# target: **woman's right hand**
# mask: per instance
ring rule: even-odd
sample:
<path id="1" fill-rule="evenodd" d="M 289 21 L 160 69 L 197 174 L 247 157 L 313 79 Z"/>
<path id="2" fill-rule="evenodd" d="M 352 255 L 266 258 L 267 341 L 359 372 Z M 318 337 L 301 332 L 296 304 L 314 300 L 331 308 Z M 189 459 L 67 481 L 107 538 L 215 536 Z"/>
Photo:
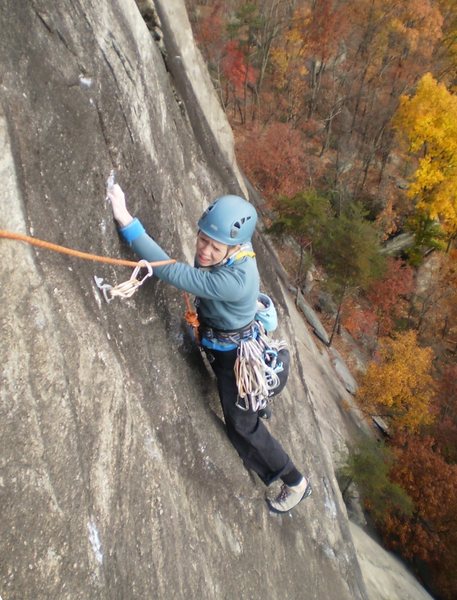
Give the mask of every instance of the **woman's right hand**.
<path id="1" fill-rule="evenodd" d="M 133 216 L 128 212 L 126 205 L 125 195 L 121 188 L 118 184 L 114 184 L 107 192 L 107 196 L 111 203 L 114 218 L 122 228 L 127 225 L 133 220 Z"/>

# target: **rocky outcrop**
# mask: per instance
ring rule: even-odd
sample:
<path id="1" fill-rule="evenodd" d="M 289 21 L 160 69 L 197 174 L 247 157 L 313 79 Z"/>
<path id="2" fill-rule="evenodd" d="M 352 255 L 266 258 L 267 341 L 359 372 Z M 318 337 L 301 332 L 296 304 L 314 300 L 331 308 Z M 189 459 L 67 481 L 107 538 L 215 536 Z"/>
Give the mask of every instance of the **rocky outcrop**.
<path id="1" fill-rule="evenodd" d="M 298 291 L 296 301 L 297 301 L 297 305 L 300 309 L 308 322 L 317 336 L 324 344 L 329 345 L 329 338 L 327 333 L 316 313 L 309 304 L 304 298 L 300 291 L 299 293 Z"/>
<path id="2" fill-rule="evenodd" d="M 274 295 L 294 358 L 293 375 L 271 425 L 299 465 L 313 477 L 315 493 L 290 516 L 272 517 L 265 507 L 263 486 L 244 470 L 224 434 L 214 383 L 182 326 L 182 294 L 156 281 L 147 282 L 132 299 L 105 303 L 95 285 L 94 274 L 115 284 L 129 277 L 129 269 L 81 261 L 11 241 L 0 240 L 1 271 L 1 455 L 0 594 L 3 600 L 191 598 L 288 598 L 363 599 L 366 593 L 332 466 L 333 445 L 342 445 L 343 433 L 320 416 L 324 406 L 329 420 L 335 408 L 334 396 L 343 393 L 318 363 L 319 352 L 292 322 L 298 318 L 275 276 L 273 258 L 258 239 L 256 246 L 266 288 Z M 192 260 L 195 224 L 205 204 L 218 193 L 239 190 L 242 183 L 234 163 L 228 126 L 220 111 L 193 44 L 182 1 L 156 1 L 168 64 L 133 0 L 63 0 L 59 2 L 6 0 L 0 15 L 1 103 L 0 121 L 1 227 L 100 255 L 131 257 L 130 250 L 120 242 L 105 199 L 105 180 L 113 167 L 128 197 L 129 204 L 173 258 Z"/>

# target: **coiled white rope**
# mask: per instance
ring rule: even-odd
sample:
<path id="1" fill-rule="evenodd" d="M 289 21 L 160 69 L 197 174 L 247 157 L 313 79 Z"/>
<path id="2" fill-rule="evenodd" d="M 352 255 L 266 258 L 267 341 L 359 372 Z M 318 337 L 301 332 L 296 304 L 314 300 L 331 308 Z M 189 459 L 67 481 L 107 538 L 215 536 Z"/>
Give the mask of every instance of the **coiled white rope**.
<path id="1" fill-rule="evenodd" d="M 276 361 L 273 357 L 281 350 L 286 347 L 286 342 L 273 340 L 267 336 L 263 327 L 260 323 L 258 337 L 247 340 L 242 340 L 239 345 L 237 357 L 234 367 L 234 371 L 238 389 L 239 398 L 237 403 L 238 407 L 244 410 L 249 410 L 249 406 L 255 412 L 264 408 L 272 392 L 280 383 L 279 377 L 275 369 Z M 239 401 L 244 400 L 244 407 Z"/>

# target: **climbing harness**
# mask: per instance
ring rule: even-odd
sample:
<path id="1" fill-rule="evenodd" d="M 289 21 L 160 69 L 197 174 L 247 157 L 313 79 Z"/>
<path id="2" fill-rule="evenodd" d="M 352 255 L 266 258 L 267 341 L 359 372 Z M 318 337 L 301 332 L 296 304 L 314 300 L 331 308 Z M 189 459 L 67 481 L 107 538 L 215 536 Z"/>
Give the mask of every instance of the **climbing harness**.
<path id="1" fill-rule="evenodd" d="M 224 345 L 231 344 L 236 346 L 243 340 L 251 339 L 257 333 L 257 327 L 254 321 L 253 321 L 246 326 L 237 330 L 227 331 L 216 329 L 206 325 L 200 325 L 200 332 L 201 338 L 204 338 L 208 342 L 215 344 L 220 343 Z"/>
<path id="2" fill-rule="evenodd" d="M 235 362 L 234 370 L 238 391 L 237 407 L 246 411 L 250 408 L 255 412 L 265 408 L 270 397 L 275 394 L 277 389 L 282 383 L 280 374 L 284 369 L 284 363 L 281 359 L 287 351 L 285 342 L 272 340 L 267 334 L 262 324 L 257 321 L 257 335 L 249 339 L 240 341 L 238 347 L 237 358 Z"/>

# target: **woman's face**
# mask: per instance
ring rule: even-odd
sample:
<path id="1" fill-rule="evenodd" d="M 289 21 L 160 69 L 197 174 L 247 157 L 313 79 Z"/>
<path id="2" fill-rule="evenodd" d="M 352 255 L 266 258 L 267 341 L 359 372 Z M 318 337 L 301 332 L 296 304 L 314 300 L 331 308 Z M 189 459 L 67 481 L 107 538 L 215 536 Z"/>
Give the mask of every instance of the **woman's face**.
<path id="1" fill-rule="evenodd" d="M 227 245 L 216 241 L 200 231 L 198 232 L 196 244 L 196 255 L 198 263 L 201 267 L 207 267 L 215 265 L 220 262 L 230 254 L 229 249 L 231 250 L 233 247 Z"/>

